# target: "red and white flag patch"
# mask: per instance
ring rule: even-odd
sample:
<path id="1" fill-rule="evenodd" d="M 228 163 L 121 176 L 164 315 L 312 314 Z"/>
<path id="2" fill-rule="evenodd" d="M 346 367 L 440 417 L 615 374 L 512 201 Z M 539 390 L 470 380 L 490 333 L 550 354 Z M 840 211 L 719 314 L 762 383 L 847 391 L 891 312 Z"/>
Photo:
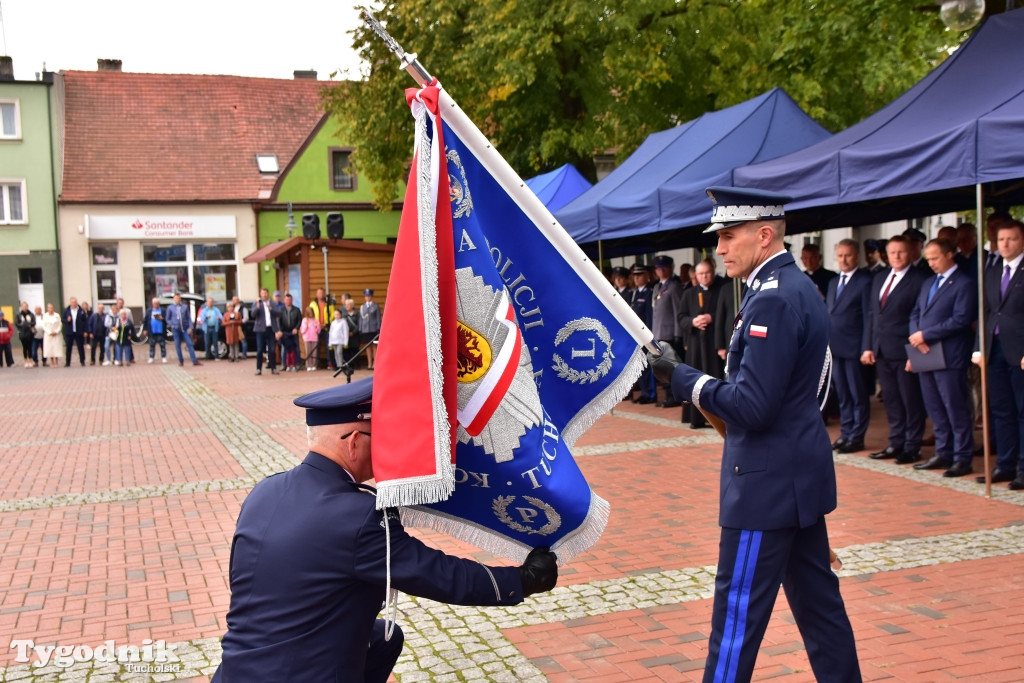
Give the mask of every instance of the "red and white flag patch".
<path id="1" fill-rule="evenodd" d="M 749 332 L 750 336 L 762 338 L 766 338 L 768 330 L 767 326 L 757 325 L 751 324 L 749 328 Z"/>

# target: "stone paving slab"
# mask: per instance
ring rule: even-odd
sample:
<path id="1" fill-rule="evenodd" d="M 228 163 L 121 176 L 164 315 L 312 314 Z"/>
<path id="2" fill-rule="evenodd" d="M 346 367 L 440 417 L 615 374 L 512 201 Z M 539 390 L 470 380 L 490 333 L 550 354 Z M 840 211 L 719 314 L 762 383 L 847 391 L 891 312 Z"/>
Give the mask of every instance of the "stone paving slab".
<path id="1" fill-rule="evenodd" d="M 227 562 L 235 515 L 249 488 L 263 476 L 292 466 L 305 451 L 301 412 L 290 403 L 295 396 L 336 382 L 327 372 L 253 376 L 252 361 L 179 369 L 176 365 L 5 371 L 0 390 L 0 412 L 32 426 L 0 435 L 0 456 L 13 463 L 19 451 L 32 450 L 42 488 L 0 488 L 0 580 L 0 633 L 44 643 L 99 646 L 107 638 L 133 644 L 164 639 L 182 656 L 176 671 L 158 672 L 99 662 L 80 662 L 66 668 L 18 664 L 14 648 L 0 659 L 0 681 L 207 680 L 217 665 L 228 600 Z M 698 681 L 706 647 L 717 545 L 717 486 L 721 440 L 709 430 L 690 430 L 678 420 L 680 411 L 623 402 L 582 437 L 574 452 L 594 489 L 613 504 L 608 530 L 598 545 L 563 569 L 559 588 L 511 609 L 454 607 L 402 596 L 399 619 L 408 640 L 393 681 Z M 841 506 L 829 518 L 831 540 L 845 562 L 841 580 L 867 680 L 1022 680 L 1024 629 L 1015 609 L 1023 593 L 1024 495 L 996 486 L 991 500 L 977 483 L 867 459 L 866 453 L 836 456 Z M 759 658 L 757 679 L 814 680 L 782 594 Z M 151 444 L 146 451 L 169 476 L 140 484 L 118 449 L 123 442 Z M 223 456 L 220 464 L 196 465 L 196 456 L 153 447 L 175 437 L 210 440 Z M 412 531 L 432 545 L 485 562 L 502 563 L 487 553 L 427 530 Z M 868 447 L 883 441 L 884 415 L 875 403 Z M 113 378 L 133 387 L 124 391 L 87 391 Z M 96 466 L 62 468 L 57 463 L 77 458 Z"/>

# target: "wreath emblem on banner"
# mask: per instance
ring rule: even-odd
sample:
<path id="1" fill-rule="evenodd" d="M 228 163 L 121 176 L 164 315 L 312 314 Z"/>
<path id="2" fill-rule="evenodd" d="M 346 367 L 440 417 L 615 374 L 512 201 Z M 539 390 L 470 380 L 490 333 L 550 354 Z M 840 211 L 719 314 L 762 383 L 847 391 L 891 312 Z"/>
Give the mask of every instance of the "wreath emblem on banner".
<path id="1" fill-rule="evenodd" d="M 579 370 L 570 366 L 558 353 L 552 354 L 553 367 L 558 377 L 575 384 L 584 384 L 596 382 L 608 374 L 611 368 L 614 356 L 611 351 L 612 339 L 606 327 L 599 321 L 593 318 L 586 317 L 571 321 L 561 328 L 554 339 L 555 346 L 562 344 L 576 332 L 589 331 L 595 332 L 598 338 L 604 346 L 601 362 L 594 368 L 587 370 Z M 582 350 L 573 349 L 570 358 L 581 357 L 596 358 L 596 348 Z"/>
<path id="2" fill-rule="evenodd" d="M 561 525 L 561 517 L 553 507 L 538 498 L 530 496 L 523 496 L 524 500 L 544 512 L 548 521 L 538 529 L 532 529 L 513 520 L 507 511 L 508 506 L 515 500 L 516 496 L 499 496 L 492 502 L 492 509 L 499 520 L 515 531 L 527 534 L 549 535 L 558 530 Z"/>
<path id="3" fill-rule="evenodd" d="M 449 172 L 450 192 L 451 201 L 456 205 L 453 215 L 453 219 L 471 215 L 473 204 L 466 173 L 457 151 L 453 149 L 447 151 L 447 159 L 455 165 L 458 170 L 461 177 L 461 182 Z"/>

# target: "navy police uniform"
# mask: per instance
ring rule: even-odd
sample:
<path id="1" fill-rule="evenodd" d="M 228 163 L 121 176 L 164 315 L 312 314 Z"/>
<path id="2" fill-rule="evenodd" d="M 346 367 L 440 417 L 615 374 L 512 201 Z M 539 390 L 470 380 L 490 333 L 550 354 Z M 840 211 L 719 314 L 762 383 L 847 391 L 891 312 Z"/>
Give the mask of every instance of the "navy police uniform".
<path id="1" fill-rule="evenodd" d="M 717 379 L 686 365 L 676 366 L 671 383 L 677 398 L 686 399 L 723 419 L 726 425 L 720 488 L 721 542 L 705 681 L 749 681 L 781 582 L 804 641 L 815 677 L 821 681 L 861 681 L 854 638 L 839 589 L 838 579 L 830 567 L 825 515 L 836 507 L 836 481 L 830 441 L 820 414 L 818 396 L 829 337 L 828 311 L 815 284 L 800 271 L 790 254 L 781 250 L 752 273 L 736 319 L 727 358 L 725 379 Z M 710 232 L 758 220 L 778 220 L 784 217 L 782 204 L 788 199 L 774 194 L 728 188 L 709 188 L 708 193 L 717 204 Z"/>
<path id="2" fill-rule="evenodd" d="M 634 289 L 630 304 L 632 309 L 649 329 L 653 329 L 653 289 L 650 282 L 642 289 Z M 641 373 L 637 383 L 640 391 L 638 402 L 649 403 L 656 401 L 656 385 L 654 376 L 649 367 L 645 367 Z M 637 263 L 632 268 L 632 274 L 648 273 L 647 269 L 644 265 Z"/>
<path id="3" fill-rule="evenodd" d="M 389 531 L 391 586 L 406 593 L 452 604 L 513 605 L 523 601 L 523 586 L 517 567 L 490 567 L 432 549 L 406 533 L 394 508 L 387 510 L 387 532 L 384 513 L 376 509 L 372 488 L 356 483 L 340 464 L 311 451 L 299 466 L 258 483 L 243 503 L 232 543 L 230 566 L 231 598 L 221 664 L 213 679 L 216 683 L 316 681 L 386 681 L 402 649 L 402 633 L 397 627 L 390 641 L 385 641 L 383 620 L 376 619 L 384 600 L 387 567 L 385 534 Z M 369 413 L 372 378 L 324 390 L 295 400 L 296 404 L 308 407 L 307 423 L 329 424 L 356 421 L 359 409 Z"/>

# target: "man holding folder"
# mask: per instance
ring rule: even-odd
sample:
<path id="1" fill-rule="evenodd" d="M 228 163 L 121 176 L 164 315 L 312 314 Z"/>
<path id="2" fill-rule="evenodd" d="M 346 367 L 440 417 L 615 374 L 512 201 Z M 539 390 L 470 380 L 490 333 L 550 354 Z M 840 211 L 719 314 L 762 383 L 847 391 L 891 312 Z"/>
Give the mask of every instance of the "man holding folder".
<path id="1" fill-rule="evenodd" d="M 977 300 L 972 279 L 959 271 L 955 261 L 955 247 L 943 239 L 932 239 L 925 248 L 925 258 L 936 275 L 925 281 L 910 316 L 907 370 L 919 374 L 925 408 L 933 423 L 935 438 L 935 454 L 927 461 L 914 465 L 915 470 L 945 469 L 944 477 L 959 477 L 972 473 L 973 431 L 966 372 L 972 351 L 972 325 L 977 316 Z"/>

